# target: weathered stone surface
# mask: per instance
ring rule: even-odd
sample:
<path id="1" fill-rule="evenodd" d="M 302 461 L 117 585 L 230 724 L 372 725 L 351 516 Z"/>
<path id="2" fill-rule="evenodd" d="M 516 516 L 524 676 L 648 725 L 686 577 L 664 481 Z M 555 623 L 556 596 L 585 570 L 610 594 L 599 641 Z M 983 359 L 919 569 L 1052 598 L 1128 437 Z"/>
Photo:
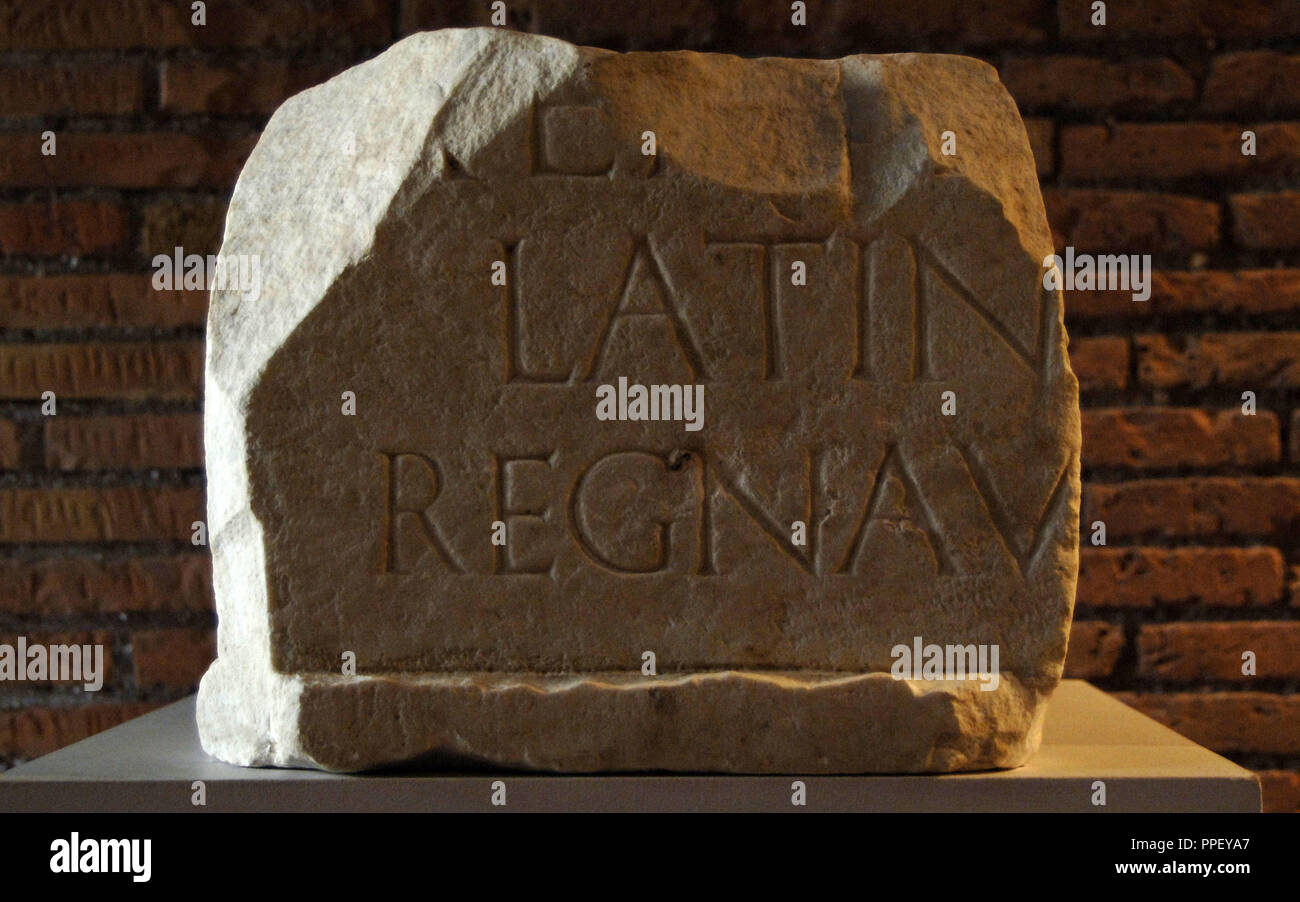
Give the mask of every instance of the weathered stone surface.
<path id="1" fill-rule="evenodd" d="M 1077 569 L 1079 419 L 1058 293 L 1043 289 L 1041 264 L 1052 248 L 1025 128 L 991 67 L 963 57 L 907 55 L 804 61 L 679 53 L 622 55 L 501 30 L 468 29 L 419 34 L 281 106 L 249 159 L 229 207 L 223 254 L 261 256 L 261 295 L 214 290 L 209 321 L 205 428 L 220 657 L 202 681 L 198 718 L 205 748 L 226 761 L 353 770 L 416 759 L 579 771 L 649 769 L 758 772 L 946 771 L 1019 765 L 1036 749 L 1045 703 L 1062 672 Z M 598 391 L 624 377 L 629 385 L 703 385 L 702 429 L 681 421 L 598 420 Z M 996 647 L 996 679 L 890 671 L 918 636 L 923 644 Z M 491 543 L 495 521 L 505 522 L 506 546 Z"/>

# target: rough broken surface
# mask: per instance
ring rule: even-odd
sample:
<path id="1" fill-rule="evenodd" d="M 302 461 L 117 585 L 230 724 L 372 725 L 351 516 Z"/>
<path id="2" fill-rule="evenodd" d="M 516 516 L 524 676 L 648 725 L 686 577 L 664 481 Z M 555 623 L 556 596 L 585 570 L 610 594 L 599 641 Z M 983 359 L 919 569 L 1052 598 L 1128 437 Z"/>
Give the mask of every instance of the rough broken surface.
<path id="1" fill-rule="evenodd" d="M 899 55 L 808 61 L 683 53 L 617 54 L 499 29 L 425 32 L 289 101 L 274 115 L 241 176 L 229 208 L 223 255 L 261 255 L 261 297 L 213 290 L 205 390 L 209 517 L 219 618 L 219 657 L 201 683 L 198 718 L 204 748 L 228 762 L 357 770 L 404 762 L 487 764 L 568 771 L 935 772 L 1020 765 L 1037 747 L 1045 705 L 1062 672 L 1077 569 L 1079 420 L 1058 292 L 1043 289 L 1041 261 L 1053 252 L 1024 127 L 991 66 L 955 56 Z M 598 421 L 595 388 L 622 378 L 633 384 L 704 385 L 704 428 L 690 432 L 681 421 Z M 892 648 L 922 642 L 999 647 L 997 689 L 973 680 L 892 677 Z M 491 544 L 493 521 L 506 522 L 507 546 Z M 642 675 L 644 651 L 654 652 L 658 675 Z M 341 413 L 343 392 L 355 393 L 356 415 Z M 805 264 L 807 284 L 792 284 L 793 263 Z M 503 261 L 506 285 L 492 283 L 493 262 Z M 959 152 L 940 152 L 949 129 Z"/>

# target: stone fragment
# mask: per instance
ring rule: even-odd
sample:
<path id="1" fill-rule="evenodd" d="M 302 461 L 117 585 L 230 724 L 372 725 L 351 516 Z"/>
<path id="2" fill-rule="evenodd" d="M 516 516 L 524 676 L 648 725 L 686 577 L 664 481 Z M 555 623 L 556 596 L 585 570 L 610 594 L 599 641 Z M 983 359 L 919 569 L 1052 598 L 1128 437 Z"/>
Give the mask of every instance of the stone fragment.
<path id="1" fill-rule="evenodd" d="M 351 771 L 398 763 L 479 764 L 562 771 L 937 772 L 1021 765 L 1037 747 L 1046 701 L 1062 674 L 1077 570 L 1079 414 L 1058 292 L 1044 289 L 1042 262 L 1053 250 L 1024 125 L 990 65 L 957 56 L 911 54 L 818 61 L 678 53 L 612 53 L 503 29 L 421 33 L 282 105 L 247 162 L 229 207 L 222 256 L 260 258 L 260 291 L 220 286 L 211 301 L 205 395 L 209 517 L 219 618 L 219 658 L 201 682 L 198 721 L 205 749 L 228 762 Z"/>

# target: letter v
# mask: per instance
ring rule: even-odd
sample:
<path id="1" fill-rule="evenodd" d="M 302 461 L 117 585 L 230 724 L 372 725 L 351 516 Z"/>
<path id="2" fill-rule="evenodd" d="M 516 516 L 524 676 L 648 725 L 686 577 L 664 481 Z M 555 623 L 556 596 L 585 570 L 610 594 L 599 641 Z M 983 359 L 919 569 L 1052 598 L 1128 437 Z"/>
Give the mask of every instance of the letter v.
<path id="1" fill-rule="evenodd" d="M 1025 577 L 1041 555 L 1050 535 L 1049 525 L 1058 519 L 1058 513 L 1068 494 L 1069 458 L 1064 462 L 1050 494 L 1040 513 L 1034 529 L 1026 548 L 1018 550 L 1013 543 L 1013 522 L 1000 501 L 989 474 L 973 447 L 960 444 L 954 444 L 968 470 L 974 486 L 990 515 L 991 520 L 1003 543 L 1014 559 L 1021 576 Z"/>

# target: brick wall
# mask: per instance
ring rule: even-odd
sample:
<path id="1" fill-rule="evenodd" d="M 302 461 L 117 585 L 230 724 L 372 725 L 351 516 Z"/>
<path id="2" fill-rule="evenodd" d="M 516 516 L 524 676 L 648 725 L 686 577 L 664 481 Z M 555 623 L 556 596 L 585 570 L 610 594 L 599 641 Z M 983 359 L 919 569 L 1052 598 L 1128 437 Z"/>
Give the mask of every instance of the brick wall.
<path id="1" fill-rule="evenodd" d="M 790 25 L 790 3 L 779 0 L 573 0 L 508 0 L 509 25 L 619 50 L 688 48 L 753 54 L 816 55 L 914 50 L 969 53 L 996 65 L 1027 120 L 1056 242 L 1082 252 L 1151 253 L 1158 270 L 1151 299 L 1139 305 L 1122 292 L 1067 292 L 1067 320 L 1084 403 L 1084 520 L 1106 522 L 1109 545 L 1084 548 L 1068 675 L 1087 678 L 1184 734 L 1262 773 L 1269 810 L 1300 810 L 1300 320 L 1300 5 L 1290 0 L 1114 0 L 1105 27 L 1091 25 L 1089 0 L 808 0 L 807 26 Z M 205 25 L 193 25 L 189 0 L 0 0 L 0 636 L 106 643 L 112 660 L 104 690 L 91 696 L 59 685 L 0 684 L 0 764 L 32 758 L 192 691 L 213 651 L 214 622 L 207 555 L 190 543 L 190 526 L 205 510 L 200 418 L 205 300 L 200 292 L 155 292 L 147 274 L 155 252 L 216 252 L 226 196 L 263 122 L 280 101 L 422 28 L 488 23 L 489 3 L 476 0 L 210 0 Z M 1241 674 L 1241 651 L 1257 653 L 1258 675 Z M 57 416 L 41 415 L 43 391 L 57 393 Z M 1258 154 L 1241 155 L 1241 132 L 1256 133 Z M 39 152 L 47 129 L 58 136 L 55 157 Z M 1243 391 L 1256 393 L 1258 412 L 1242 415 Z"/>

